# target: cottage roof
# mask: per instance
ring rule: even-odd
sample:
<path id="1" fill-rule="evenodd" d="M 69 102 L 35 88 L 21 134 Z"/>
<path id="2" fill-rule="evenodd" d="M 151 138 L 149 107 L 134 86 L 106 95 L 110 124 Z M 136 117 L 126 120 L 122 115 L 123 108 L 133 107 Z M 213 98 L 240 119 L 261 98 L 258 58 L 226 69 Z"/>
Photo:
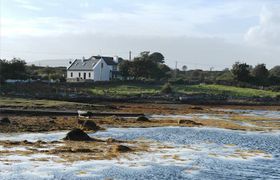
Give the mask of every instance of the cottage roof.
<path id="1" fill-rule="evenodd" d="M 93 56 L 90 58 L 101 59 L 102 58 L 106 63 L 108 65 L 117 65 L 117 63 L 115 62 L 113 57 L 99 56 Z"/>
<path id="2" fill-rule="evenodd" d="M 115 62 L 113 57 L 96 56 L 93 56 L 88 59 L 80 60 L 82 59 L 76 59 L 71 65 L 68 69 L 69 70 L 84 70 L 82 71 L 92 70 L 93 68 L 98 62 L 101 58 L 104 60 L 107 65 L 117 65 L 117 63 Z"/>
<path id="3" fill-rule="evenodd" d="M 82 71 L 92 70 L 93 68 L 99 60 L 100 59 L 95 59 L 91 58 L 93 59 L 84 59 L 86 60 L 77 59 L 74 61 L 68 69 L 69 70 L 84 70 Z"/>

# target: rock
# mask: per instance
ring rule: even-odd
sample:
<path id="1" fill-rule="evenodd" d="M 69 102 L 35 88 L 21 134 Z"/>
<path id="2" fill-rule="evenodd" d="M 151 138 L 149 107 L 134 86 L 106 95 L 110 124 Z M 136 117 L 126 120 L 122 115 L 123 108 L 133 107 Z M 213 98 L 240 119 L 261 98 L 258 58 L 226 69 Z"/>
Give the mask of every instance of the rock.
<path id="1" fill-rule="evenodd" d="M 109 138 L 105 141 L 108 143 L 122 142 L 122 141 L 111 138 Z"/>
<path id="2" fill-rule="evenodd" d="M 50 125 L 51 124 L 54 124 L 56 122 L 53 120 L 49 120 Z"/>
<path id="3" fill-rule="evenodd" d="M 97 126 L 95 122 L 90 120 L 78 120 L 78 123 L 81 125 L 83 125 L 81 126 L 87 130 L 97 131 L 101 128 L 98 126 Z"/>
<path id="4" fill-rule="evenodd" d="M 132 149 L 126 146 L 122 145 L 116 145 L 111 148 L 114 153 L 123 153 L 132 151 Z"/>
<path id="5" fill-rule="evenodd" d="M 92 150 L 87 148 L 72 148 L 71 151 L 77 153 L 87 153 L 92 152 Z"/>
<path id="6" fill-rule="evenodd" d="M 145 116 L 139 116 L 137 119 L 137 121 L 146 122 L 150 122 L 150 120 Z"/>
<path id="7" fill-rule="evenodd" d="M 178 124 L 184 124 L 198 126 L 203 124 L 199 123 L 198 123 L 194 121 L 190 120 L 178 120 Z"/>
<path id="8" fill-rule="evenodd" d="M 34 144 L 33 143 L 26 140 L 25 140 L 21 143 L 28 145 Z"/>
<path id="9" fill-rule="evenodd" d="M 121 117 L 116 116 L 112 116 L 111 119 L 115 121 L 124 121 L 125 119 Z"/>
<path id="10" fill-rule="evenodd" d="M 47 142 L 40 140 L 38 140 L 34 143 L 39 144 L 47 144 Z"/>
<path id="11" fill-rule="evenodd" d="M 79 141 L 92 141 L 93 139 L 87 134 L 82 130 L 77 128 L 74 129 L 67 133 L 66 138 L 65 136 L 64 140 Z"/>
<path id="12" fill-rule="evenodd" d="M 3 118 L 1 118 L 0 123 L 1 124 L 6 125 L 11 124 L 11 120 L 10 122 L 9 118 L 5 117 Z"/>
<path id="13" fill-rule="evenodd" d="M 197 110 L 203 110 L 203 108 L 198 106 L 192 106 L 194 107 L 190 107 L 190 109 Z"/>

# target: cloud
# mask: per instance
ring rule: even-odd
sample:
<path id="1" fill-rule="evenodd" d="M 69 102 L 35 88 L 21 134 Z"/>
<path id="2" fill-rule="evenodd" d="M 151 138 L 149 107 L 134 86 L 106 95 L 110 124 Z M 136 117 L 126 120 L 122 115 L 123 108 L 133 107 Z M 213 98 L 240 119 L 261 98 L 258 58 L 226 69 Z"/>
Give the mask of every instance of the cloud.
<path id="1" fill-rule="evenodd" d="M 12 36 L 13 34 L 17 36 L 21 33 L 23 35 L 37 36 L 41 34 L 42 36 L 60 33 L 68 33 L 77 32 L 82 33 L 86 32 L 97 33 L 102 33 L 110 35 L 124 35 L 167 36 L 186 36 L 206 37 L 221 36 L 221 34 L 212 34 L 202 30 L 198 26 L 206 24 L 206 28 L 212 25 L 216 28 L 217 24 L 213 24 L 226 17 L 232 17 L 236 18 L 249 17 L 254 15 L 257 4 L 251 5 L 253 10 L 248 10 L 249 4 L 238 0 L 234 3 L 227 2 L 218 2 L 205 5 L 205 1 L 179 1 L 179 4 L 169 0 L 161 1 L 138 1 L 118 0 L 112 1 L 116 8 L 113 5 L 99 2 L 89 3 L 94 1 L 81 0 L 78 5 L 83 9 L 76 7 L 77 11 L 70 17 L 65 16 L 53 17 L 43 17 L 52 19 L 51 21 L 42 23 L 43 18 L 35 17 L 19 17 L 13 20 L 18 22 L 7 28 L 5 23 L 1 26 L 5 29 L 3 34 Z M 22 0 L 14 0 L 22 6 L 35 10 L 34 1 Z M 61 10 L 57 8 L 54 12 Z M 67 27 L 64 29 L 61 27 Z"/>
<path id="2" fill-rule="evenodd" d="M 62 35 L 62 34 L 71 32 L 74 33 L 82 33 L 81 27 L 83 23 L 83 21 L 78 19 L 73 18 L 47 17 L 36 17 L 38 18 L 29 19 L 25 19 L 19 20 L 15 18 L 2 18 L 0 23 L 1 27 L 1 32 L 0 37 L 9 37 L 32 36 L 57 36 Z"/>
<path id="3" fill-rule="evenodd" d="M 80 7 L 84 8 L 88 8 L 89 6 L 89 2 L 86 0 L 84 0 L 80 2 Z"/>
<path id="4" fill-rule="evenodd" d="M 277 7 L 264 7 L 260 15 L 260 19 L 259 24 L 250 28 L 246 34 L 245 37 L 246 40 L 249 44 L 257 46 L 269 47 L 280 48 L 280 10 L 279 12 L 280 6 L 275 6 Z"/>
<path id="5" fill-rule="evenodd" d="M 76 58 L 72 52 L 76 52 L 81 57 L 95 54 L 127 56 L 129 50 L 138 53 L 146 50 L 159 51 L 166 55 L 168 64 L 174 67 L 174 60 L 188 64 L 193 64 L 193 68 L 207 68 L 211 65 L 216 67 L 229 66 L 235 61 L 245 61 L 252 64 L 258 63 L 277 64 L 280 52 L 272 48 L 263 48 L 263 46 L 270 47 L 279 46 L 279 8 L 268 8 L 261 10 L 264 4 L 264 0 L 242 0 L 228 1 L 214 0 L 210 2 L 206 0 L 179 0 L 175 2 L 171 0 L 110 0 L 106 1 L 92 0 L 71 0 L 49 1 L 15 0 L 17 5 L 6 3 L 7 11 L 11 12 L 15 8 L 13 14 L 7 13 L 1 19 L 1 44 L 3 48 L 10 51 L 1 50 L 1 57 L 10 57 L 17 56 L 30 60 L 50 58 Z M 35 6 L 32 11 L 36 10 L 36 5 L 49 11 L 33 12 L 18 10 L 17 6 Z M 265 3 L 270 4 L 275 0 L 266 0 Z M 244 44 L 244 33 L 246 40 Z M 260 21 L 258 22 L 260 12 Z"/>
<path id="6" fill-rule="evenodd" d="M 14 56 L 23 58 L 29 62 L 42 59 L 63 59 L 68 58 L 72 59 L 79 58 L 83 56 L 87 57 L 99 54 L 112 56 L 117 55 L 127 59 L 129 50 L 131 50 L 134 57 L 143 51 L 162 52 L 166 58 L 166 62 L 170 67 L 174 67 L 176 61 L 178 61 L 178 66 L 186 65 L 190 68 L 197 68 L 208 69 L 211 67 L 215 67 L 215 69 L 222 69 L 226 67 L 230 67 L 235 61 L 243 61 L 253 65 L 260 63 L 266 63 L 270 68 L 279 62 L 280 51 L 268 50 L 270 51 L 264 51 L 260 48 L 237 44 L 229 43 L 220 38 L 199 38 L 182 36 L 178 37 L 163 37 L 131 36 L 127 35 L 117 36 L 111 36 L 100 34 L 85 33 L 83 34 L 64 34 L 58 37 L 31 37 L 9 38 L 5 38 L 4 37 L 1 56 L 9 59 Z M 15 44 L 12 42 L 18 42 Z"/>
<path id="7" fill-rule="evenodd" d="M 15 2 L 21 7 L 28 10 L 37 11 L 41 11 L 42 9 L 41 7 L 37 6 L 34 5 L 34 3 L 33 5 L 31 1 L 27 0 L 14 0 L 14 2 Z"/>

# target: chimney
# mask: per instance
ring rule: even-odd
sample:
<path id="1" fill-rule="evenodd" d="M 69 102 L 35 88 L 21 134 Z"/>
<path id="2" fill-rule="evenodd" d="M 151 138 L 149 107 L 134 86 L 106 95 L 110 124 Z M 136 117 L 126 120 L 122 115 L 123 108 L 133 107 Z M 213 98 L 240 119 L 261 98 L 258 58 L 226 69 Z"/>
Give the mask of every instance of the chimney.
<path id="1" fill-rule="evenodd" d="M 85 57 L 83 55 L 82 60 L 83 63 L 85 61 Z"/>
<path id="2" fill-rule="evenodd" d="M 113 58 L 114 62 L 118 63 L 118 58 L 119 60 L 118 56 L 114 56 Z"/>
<path id="3" fill-rule="evenodd" d="M 131 61 L 131 57 L 132 53 L 133 52 L 129 51 L 129 61 Z"/>

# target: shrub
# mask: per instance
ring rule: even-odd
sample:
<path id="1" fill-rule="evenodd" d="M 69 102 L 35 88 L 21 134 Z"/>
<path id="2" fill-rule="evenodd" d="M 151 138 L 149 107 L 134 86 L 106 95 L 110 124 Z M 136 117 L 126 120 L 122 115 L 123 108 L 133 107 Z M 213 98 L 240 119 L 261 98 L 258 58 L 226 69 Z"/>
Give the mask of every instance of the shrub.
<path id="1" fill-rule="evenodd" d="M 171 94 L 173 91 L 170 83 L 166 83 L 166 85 L 165 83 L 161 90 L 161 93 L 167 94 Z"/>

